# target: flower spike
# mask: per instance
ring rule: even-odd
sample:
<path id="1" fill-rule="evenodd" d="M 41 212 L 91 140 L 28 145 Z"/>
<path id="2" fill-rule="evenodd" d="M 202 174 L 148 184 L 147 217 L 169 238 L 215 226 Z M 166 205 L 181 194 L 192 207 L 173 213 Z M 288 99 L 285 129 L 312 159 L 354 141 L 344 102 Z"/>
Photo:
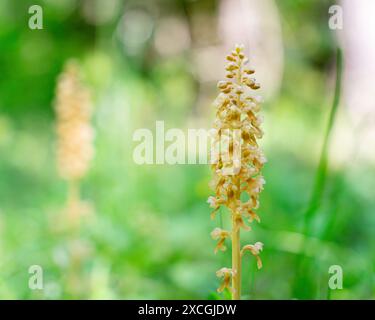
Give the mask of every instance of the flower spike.
<path id="1" fill-rule="evenodd" d="M 216 227 L 211 234 L 212 238 L 218 241 L 214 252 L 226 250 L 225 240 L 231 238 L 232 268 L 222 268 L 216 274 L 224 280 L 218 290 L 220 292 L 227 288 L 232 292 L 232 299 L 240 299 L 241 291 L 241 260 L 244 252 L 249 251 L 256 257 L 259 270 L 262 265 L 259 254 L 263 246 L 260 242 L 244 246 L 241 251 L 240 242 L 240 232 L 252 230 L 248 224 L 254 221 L 260 222 L 260 218 L 256 212 L 259 206 L 259 194 L 264 189 L 265 180 L 261 172 L 263 166 L 267 161 L 257 141 L 263 137 L 262 123 L 264 119 L 259 114 L 262 98 L 257 95 L 253 95 L 253 90 L 257 90 L 261 87 L 253 76 L 255 69 L 246 65 L 248 61 L 242 45 L 236 45 L 234 50 L 226 58 L 226 79 L 218 82 L 217 86 L 220 93 L 214 103 L 216 110 L 216 117 L 213 125 L 211 159 L 211 165 L 213 173 L 213 179 L 211 186 L 214 191 L 214 195 L 210 196 L 207 201 L 212 209 L 211 218 L 215 218 L 218 209 L 225 206 L 231 214 L 231 230 L 227 231 Z"/>

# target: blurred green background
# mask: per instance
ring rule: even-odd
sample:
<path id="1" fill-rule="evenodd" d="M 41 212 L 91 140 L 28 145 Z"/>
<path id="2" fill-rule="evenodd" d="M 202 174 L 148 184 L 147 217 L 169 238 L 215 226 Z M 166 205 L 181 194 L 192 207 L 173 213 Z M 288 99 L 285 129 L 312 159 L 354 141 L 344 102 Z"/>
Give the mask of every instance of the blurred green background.
<path id="1" fill-rule="evenodd" d="M 215 243 L 210 237 L 211 230 L 219 224 L 219 220 L 211 221 L 207 201 L 211 173 L 208 165 L 136 165 L 133 161 L 133 132 L 138 128 L 155 129 L 155 120 L 164 120 L 167 128 L 209 128 L 214 119 L 214 109 L 211 104 L 217 94 L 216 83 L 224 73 L 224 54 L 237 42 L 243 42 L 255 66 L 264 98 L 265 136 L 261 142 L 268 160 L 263 172 L 267 183 L 261 196 L 260 215 L 262 224 L 253 224 L 253 231 L 242 234 L 242 243 L 260 241 L 266 245 L 262 253 L 263 269 L 257 272 L 254 259 L 246 257 L 243 263 L 243 299 L 346 299 L 373 298 L 375 288 L 373 270 L 375 246 L 374 177 L 373 163 L 358 151 L 360 141 L 347 124 L 348 114 L 345 103 L 341 103 L 336 116 L 329 147 L 326 179 L 319 187 L 317 205 L 305 231 L 303 225 L 313 188 L 334 94 L 336 48 L 345 31 L 333 31 L 328 28 L 328 9 L 335 1 L 295 0 L 270 1 L 161 0 L 147 1 L 51 0 L 27 1 L 1 0 L 0 8 L 0 299 L 183 299 L 218 299 L 227 297 L 216 293 L 219 282 L 215 275 L 217 269 L 230 265 L 230 252 L 213 254 Z M 56 232 L 66 200 L 67 185 L 58 176 L 55 163 L 54 99 L 56 79 L 66 61 L 73 57 L 80 61 L 86 82 L 93 94 L 94 113 L 92 123 L 95 130 L 95 157 L 82 187 L 83 198 L 91 203 L 93 212 L 77 235 Z M 343 290 L 328 290 L 329 270 L 330 265 L 340 265 L 344 273 Z M 34 3 L 43 7 L 43 30 L 30 30 L 28 9 Z M 30 265 L 39 265 L 43 268 L 44 290 L 29 290 Z M 76 268 L 69 253 L 72 246 L 84 252 L 82 262 Z M 352 145 L 336 131 L 341 127 L 353 137 Z"/>

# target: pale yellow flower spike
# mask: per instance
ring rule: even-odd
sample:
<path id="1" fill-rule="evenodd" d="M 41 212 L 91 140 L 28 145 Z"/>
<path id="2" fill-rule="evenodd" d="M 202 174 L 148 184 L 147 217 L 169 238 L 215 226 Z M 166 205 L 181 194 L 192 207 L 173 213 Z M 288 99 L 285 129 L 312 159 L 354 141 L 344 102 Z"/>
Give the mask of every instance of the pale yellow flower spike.
<path id="1" fill-rule="evenodd" d="M 79 66 L 77 62 L 73 61 L 68 61 L 61 75 L 59 76 L 56 91 L 56 101 L 55 105 L 56 117 L 57 147 L 57 165 L 60 176 L 68 182 L 69 187 L 67 208 L 69 219 L 72 224 L 77 224 L 83 208 L 80 201 L 79 188 L 79 183 L 82 177 L 84 177 L 89 168 L 90 162 L 93 156 L 93 130 L 90 123 L 92 109 L 90 96 L 87 88 L 83 86 L 79 76 Z"/>
<path id="2" fill-rule="evenodd" d="M 220 92 L 214 104 L 216 108 L 216 117 L 214 124 L 213 146 L 226 145 L 227 149 L 218 151 L 214 148 L 212 169 L 214 176 L 211 184 L 216 194 L 209 197 L 208 202 L 213 211 L 210 217 L 214 218 L 221 205 L 227 207 L 231 214 L 232 227 L 230 232 L 217 228 L 210 234 L 218 242 L 214 252 L 225 250 L 225 240 L 231 237 L 232 261 L 232 268 L 221 268 L 216 275 L 224 280 L 219 289 L 219 293 L 227 287 L 232 293 L 232 299 L 241 299 L 241 259 L 244 252 L 249 251 L 256 257 L 259 270 L 263 266 L 259 256 L 263 246 L 259 241 L 253 245 L 246 245 L 240 250 L 240 230 L 247 231 L 251 229 L 244 221 L 251 223 L 255 220 L 260 223 L 260 219 L 255 211 L 259 206 L 259 195 L 265 183 L 261 171 L 266 159 L 258 144 L 258 139 L 262 138 L 263 134 L 261 127 L 263 119 L 259 114 L 260 109 L 261 97 L 252 95 L 250 91 L 259 89 L 260 85 L 250 76 L 255 73 L 254 69 L 246 66 L 248 60 L 243 51 L 243 46 L 237 46 L 226 58 L 228 62 L 226 66 L 226 80 L 218 81 L 218 88 Z M 240 150 L 240 157 L 236 154 L 235 150 Z M 235 133 L 239 131 L 240 135 L 236 137 Z M 228 174 L 230 168 L 235 169 Z M 247 193 L 247 197 L 240 196 Z M 240 200 L 248 197 L 246 201 Z"/>

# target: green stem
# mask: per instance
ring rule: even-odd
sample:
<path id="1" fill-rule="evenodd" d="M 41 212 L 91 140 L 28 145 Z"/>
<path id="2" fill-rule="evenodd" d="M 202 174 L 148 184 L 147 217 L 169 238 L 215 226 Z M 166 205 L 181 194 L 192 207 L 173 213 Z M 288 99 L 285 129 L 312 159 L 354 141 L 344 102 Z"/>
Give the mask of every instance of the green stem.
<path id="1" fill-rule="evenodd" d="M 318 166 L 316 173 L 312 193 L 308 205 L 304 214 L 303 228 L 302 229 L 303 234 L 308 235 L 311 233 L 312 225 L 311 223 L 319 208 L 320 207 L 325 187 L 327 172 L 329 143 L 331 134 L 340 100 L 342 76 L 343 62 L 342 52 L 340 48 L 337 48 L 336 59 L 336 80 L 334 97 L 324 138 Z M 302 255 L 306 248 L 306 237 L 305 240 L 302 244 L 302 251 L 296 262 L 296 275 L 294 281 L 294 291 L 297 291 L 299 281 L 302 277 L 306 277 L 306 267 L 302 262 L 303 257 Z"/>
<path id="2" fill-rule="evenodd" d="M 340 48 L 337 48 L 336 69 L 336 83 L 333 104 L 330 112 L 329 119 L 324 138 L 318 167 L 316 173 L 313 190 L 310 199 L 309 203 L 304 215 L 303 233 L 308 234 L 310 230 L 310 223 L 319 208 L 321 203 L 321 199 L 325 188 L 326 177 L 327 173 L 328 153 L 329 143 L 334 122 L 336 116 L 341 94 L 342 70 L 342 52 Z"/>
<path id="3" fill-rule="evenodd" d="M 80 213 L 78 209 L 78 205 L 80 201 L 80 194 L 79 181 L 77 180 L 70 180 L 68 183 L 68 197 L 67 201 L 68 211 L 68 218 L 70 225 L 74 227 L 78 225 L 80 217 L 79 216 Z"/>

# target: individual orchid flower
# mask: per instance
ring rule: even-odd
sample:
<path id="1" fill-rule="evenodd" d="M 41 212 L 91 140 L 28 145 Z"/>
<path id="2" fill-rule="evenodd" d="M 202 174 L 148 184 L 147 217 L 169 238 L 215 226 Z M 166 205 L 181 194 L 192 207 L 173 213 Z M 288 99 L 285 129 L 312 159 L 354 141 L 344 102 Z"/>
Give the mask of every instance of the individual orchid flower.
<path id="1" fill-rule="evenodd" d="M 217 290 L 219 293 L 223 291 L 226 287 L 229 291 L 232 291 L 231 282 L 233 276 L 233 272 L 232 269 L 224 267 L 222 268 L 216 272 L 216 275 L 218 278 L 222 278 L 222 282 L 218 289 Z"/>
<path id="2" fill-rule="evenodd" d="M 259 242 L 257 242 L 253 245 L 249 244 L 244 246 L 241 251 L 241 257 L 245 252 L 246 251 L 250 251 L 252 255 L 256 257 L 257 261 L 257 265 L 258 269 L 261 269 L 262 267 L 262 262 L 259 256 L 260 253 L 263 249 L 263 243 Z"/>
<path id="3" fill-rule="evenodd" d="M 224 251 L 226 250 L 225 241 L 226 238 L 230 237 L 230 232 L 227 231 L 220 228 L 216 228 L 211 232 L 211 236 L 214 240 L 218 240 L 218 242 L 216 246 L 214 251 L 215 253 L 216 254 L 218 250 Z"/>

